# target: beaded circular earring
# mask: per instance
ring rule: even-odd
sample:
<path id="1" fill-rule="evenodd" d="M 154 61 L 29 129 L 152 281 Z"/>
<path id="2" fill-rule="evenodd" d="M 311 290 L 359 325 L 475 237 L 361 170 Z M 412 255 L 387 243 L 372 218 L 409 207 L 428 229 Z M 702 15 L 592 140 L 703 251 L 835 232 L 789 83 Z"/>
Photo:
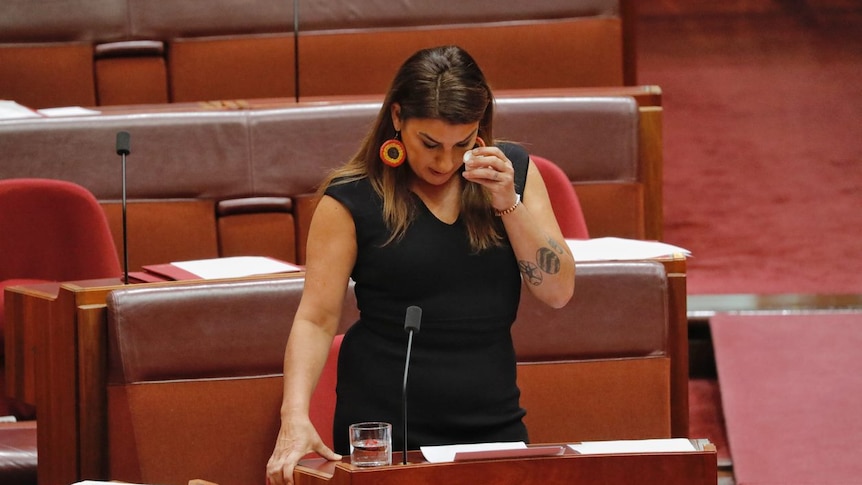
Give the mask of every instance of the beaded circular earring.
<path id="1" fill-rule="evenodd" d="M 405 161 L 406 157 L 405 147 L 400 140 L 400 132 L 396 132 L 395 137 L 383 143 L 381 146 L 379 155 L 381 160 L 387 165 L 394 167 L 398 167 Z"/>

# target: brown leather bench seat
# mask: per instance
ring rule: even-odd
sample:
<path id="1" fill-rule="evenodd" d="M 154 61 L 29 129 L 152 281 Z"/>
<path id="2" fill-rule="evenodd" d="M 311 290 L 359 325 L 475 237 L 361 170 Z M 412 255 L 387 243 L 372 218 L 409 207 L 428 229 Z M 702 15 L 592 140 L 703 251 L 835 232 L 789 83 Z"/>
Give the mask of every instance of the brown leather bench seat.
<path id="1" fill-rule="evenodd" d="M 123 129 L 131 134 L 131 153 L 127 159 L 129 269 L 138 270 L 145 264 L 258 253 L 303 264 L 306 232 L 315 203 L 312 194 L 327 171 L 350 158 L 379 108 L 379 100 L 294 103 L 285 101 L 251 109 L 206 109 L 109 111 L 101 115 L 0 121 L 0 151 L 5 155 L 0 170 L 1 178 L 38 177 L 72 180 L 93 192 L 106 210 L 119 251 L 122 247 L 121 204 L 121 161 L 114 151 L 115 134 Z M 565 171 L 578 192 L 590 235 L 653 239 L 661 238 L 661 183 L 660 104 L 622 95 L 592 95 L 562 91 L 537 95 L 503 93 L 498 97 L 496 133 L 500 138 L 523 142 L 531 153 L 550 159 Z"/>
<path id="2" fill-rule="evenodd" d="M 239 6 L 235 0 L 157 2 L 145 0 L 78 0 L 72 10 L 58 2 L 13 1 L 0 2 L 0 99 L 11 99 L 30 107 L 114 105 L 282 97 L 302 99 L 308 96 L 381 93 L 403 58 L 419 48 L 457 42 L 473 53 L 497 89 L 635 85 L 634 0 L 546 0 L 526 2 L 487 0 L 462 3 L 415 0 L 383 3 L 373 0 L 245 0 Z"/>
<path id="3" fill-rule="evenodd" d="M 110 479 L 135 482 L 183 484 L 197 477 L 225 485 L 259 483 L 278 429 L 284 347 L 301 293 L 303 279 L 293 279 L 203 283 L 144 288 L 129 287 L 112 291 L 108 298 L 107 467 Z M 662 264 L 647 262 L 578 263 L 575 298 L 562 310 L 547 309 L 525 294 L 514 329 L 522 397 L 533 442 L 563 442 L 597 439 L 669 437 L 671 414 L 688 411 L 670 407 L 670 369 L 673 365 L 668 352 L 667 278 Z M 334 389 L 330 367 L 316 391 L 315 406 L 330 410 L 317 418 L 320 428 L 329 429 Z M 355 301 L 350 291 L 342 323 L 342 332 L 356 319 Z"/>

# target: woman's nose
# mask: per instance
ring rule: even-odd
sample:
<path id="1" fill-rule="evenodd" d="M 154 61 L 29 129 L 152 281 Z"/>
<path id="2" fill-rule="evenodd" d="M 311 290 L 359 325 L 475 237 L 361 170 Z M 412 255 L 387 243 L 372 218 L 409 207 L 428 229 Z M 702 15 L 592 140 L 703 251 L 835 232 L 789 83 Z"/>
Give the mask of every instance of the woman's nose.
<path id="1" fill-rule="evenodd" d="M 463 154 L 459 154 L 456 150 L 450 149 L 443 152 L 436 161 L 439 171 L 444 172 L 449 171 L 460 165 L 463 161 Z"/>

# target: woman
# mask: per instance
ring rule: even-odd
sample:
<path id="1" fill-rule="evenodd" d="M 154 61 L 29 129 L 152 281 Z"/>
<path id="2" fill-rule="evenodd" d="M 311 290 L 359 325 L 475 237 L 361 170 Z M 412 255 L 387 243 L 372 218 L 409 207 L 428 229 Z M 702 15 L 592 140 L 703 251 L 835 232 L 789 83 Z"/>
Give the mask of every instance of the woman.
<path id="1" fill-rule="evenodd" d="M 355 157 L 322 184 L 323 194 L 312 221 L 308 241 L 305 288 L 286 348 L 282 426 L 266 471 L 271 484 L 292 483 L 293 467 L 302 456 L 313 451 L 332 461 L 341 457 L 325 446 L 308 418 L 310 396 L 323 366 L 339 322 L 349 278 L 353 278 L 361 318 L 344 336 L 339 358 L 334 440 L 337 453 L 349 453 L 347 427 L 357 421 L 386 421 L 394 424 L 394 450 L 401 450 L 400 401 L 407 336 L 404 330 L 405 309 L 413 304 L 423 309 L 421 332 L 414 337 L 410 373 L 410 418 L 407 450 L 426 445 L 497 441 L 528 441 L 516 380 L 516 363 L 510 331 L 517 312 L 522 280 L 532 294 L 553 308 L 563 307 L 574 291 L 574 261 L 562 237 L 539 172 L 521 147 L 508 143 L 493 144 L 494 98 L 479 67 L 467 53 L 454 45 L 418 51 L 402 65 L 386 97 L 375 124 Z"/>

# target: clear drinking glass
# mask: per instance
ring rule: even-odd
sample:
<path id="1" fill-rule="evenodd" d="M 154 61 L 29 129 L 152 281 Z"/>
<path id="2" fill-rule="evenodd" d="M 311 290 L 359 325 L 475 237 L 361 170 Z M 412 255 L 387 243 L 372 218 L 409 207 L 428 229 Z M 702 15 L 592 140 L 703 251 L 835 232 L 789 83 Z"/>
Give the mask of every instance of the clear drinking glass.
<path id="1" fill-rule="evenodd" d="M 392 424 L 383 422 L 365 422 L 349 425 L 351 460 L 352 465 L 366 467 L 375 466 L 392 465 Z"/>

